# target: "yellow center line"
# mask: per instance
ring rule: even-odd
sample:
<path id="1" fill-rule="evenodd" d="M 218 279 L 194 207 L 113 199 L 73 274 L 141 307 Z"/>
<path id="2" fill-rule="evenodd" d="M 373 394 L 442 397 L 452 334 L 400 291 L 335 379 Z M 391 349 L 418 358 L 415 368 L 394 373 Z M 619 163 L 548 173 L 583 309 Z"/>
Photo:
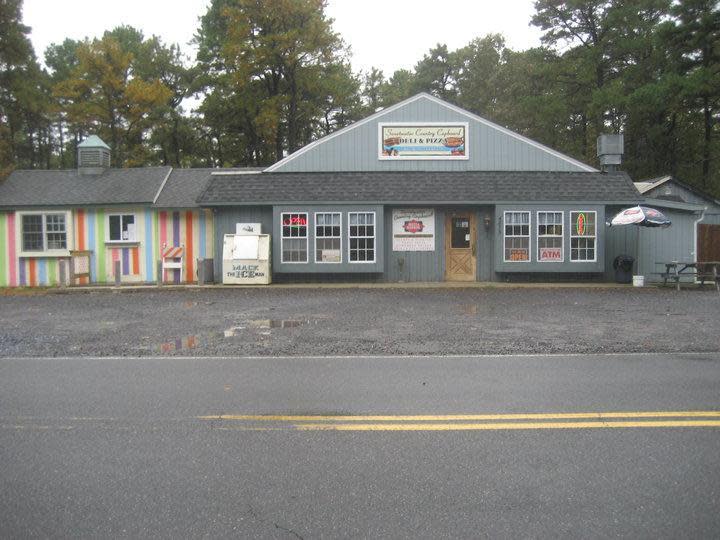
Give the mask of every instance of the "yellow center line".
<path id="1" fill-rule="evenodd" d="M 350 422 L 437 422 L 460 421 L 513 420 L 530 420 L 547 419 L 551 420 L 578 419 L 647 418 L 683 418 L 706 417 L 720 417 L 720 411 L 639 411 L 635 412 L 590 412 L 568 413 L 523 413 L 501 414 L 460 414 L 438 415 L 256 415 L 248 415 L 226 414 L 201 416 L 197 418 L 204 420 L 268 421 L 275 422 L 331 422 L 335 421 Z"/>
<path id="2" fill-rule="evenodd" d="M 449 431 L 480 430 L 521 430 L 544 429 L 577 429 L 600 428 L 667 428 L 690 427 L 720 427 L 720 420 L 689 420 L 687 421 L 657 421 L 625 422 L 621 421 L 605 422 L 532 422 L 494 423 L 465 423 L 431 424 L 423 423 L 409 424 L 298 424 L 291 427 L 294 429 L 308 431 Z"/>

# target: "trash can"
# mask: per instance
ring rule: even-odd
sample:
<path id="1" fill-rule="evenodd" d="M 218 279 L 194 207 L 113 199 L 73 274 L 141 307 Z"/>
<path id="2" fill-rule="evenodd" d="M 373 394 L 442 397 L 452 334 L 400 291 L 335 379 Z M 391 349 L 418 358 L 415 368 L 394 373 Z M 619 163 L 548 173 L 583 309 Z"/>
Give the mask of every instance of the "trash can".
<path id="1" fill-rule="evenodd" d="M 613 267 L 615 270 L 615 279 L 617 283 L 631 283 L 633 280 L 632 273 L 632 269 L 634 262 L 634 258 L 628 255 L 623 254 L 616 257 L 613 262 Z"/>

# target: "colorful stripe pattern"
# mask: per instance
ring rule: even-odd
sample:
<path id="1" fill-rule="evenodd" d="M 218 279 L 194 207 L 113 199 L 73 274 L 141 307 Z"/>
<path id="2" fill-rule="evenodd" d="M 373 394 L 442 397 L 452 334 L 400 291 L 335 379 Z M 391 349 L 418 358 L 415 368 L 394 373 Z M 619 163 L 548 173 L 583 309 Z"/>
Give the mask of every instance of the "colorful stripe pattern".
<path id="1" fill-rule="evenodd" d="M 115 260 L 120 263 L 121 281 L 127 283 L 153 282 L 156 278 L 156 264 L 160 258 L 163 244 L 184 250 L 184 266 L 183 277 L 185 282 L 196 282 L 195 259 L 213 257 L 213 223 L 212 212 L 204 210 L 161 211 L 145 208 L 118 209 L 76 209 L 72 210 L 74 249 L 91 251 L 91 278 L 81 278 L 80 283 L 114 283 Z M 15 213 L 0 213 L 0 287 L 33 286 L 55 286 L 60 284 L 61 275 L 69 276 L 69 259 L 62 257 L 19 257 L 18 228 L 20 221 Z M 115 245 L 106 241 L 107 217 L 109 213 L 135 214 L 137 243 Z M 171 281 L 179 283 L 180 270 L 169 271 Z"/>

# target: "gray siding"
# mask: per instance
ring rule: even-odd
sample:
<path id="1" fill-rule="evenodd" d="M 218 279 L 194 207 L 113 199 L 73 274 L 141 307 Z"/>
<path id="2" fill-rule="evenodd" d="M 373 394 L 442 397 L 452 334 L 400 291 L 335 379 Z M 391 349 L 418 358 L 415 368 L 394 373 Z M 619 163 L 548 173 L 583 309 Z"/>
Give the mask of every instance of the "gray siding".
<path id="1" fill-rule="evenodd" d="M 655 263 L 674 261 L 694 261 L 696 256 L 695 249 L 695 220 L 700 216 L 687 212 L 664 208 L 662 210 L 672 222 L 671 228 L 654 228 L 640 227 L 633 225 L 608 228 L 606 234 L 606 277 L 610 280 L 614 280 L 614 271 L 612 264 L 615 257 L 622 254 L 630 255 L 636 259 L 632 272 L 637 275 L 644 275 L 647 282 L 656 282 L 660 280 L 659 272 L 664 271 L 665 267 Z M 638 253 L 638 240 L 640 248 Z"/>
<path id="2" fill-rule="evenodd" d="M 696 193 L 670 180 L 663 184 L 646 192 L 645 197 L 654 198 L 670 195 L 682 198 L 685 202 L 703 205 L 707 207 L 704 218 L 700 223 L 707 224 L 720 224 L 720 206 L 711 200 Z"/>
<path id="3" fill-rule="evenodd" d="M 320 205 L 314 206 L 301 205 L 297 206 L 273 206 L 272 248 L 273 256 L 273 272 L 298 274 L 303 273 L 380 273 L 384 271 L 384 240 L 385 236 L 383 210 L 383 206 L 353 205 L 344 206 L 334 205 Z M 281 212 L 304 212 L 308 214 L 308 263 L 282 263 L 281 224 L 280 216 Z M 342 216 L 341 236 L 342 263 L 315 263 L 315 219 L 313 215 L 317 212 L 340 212 Z M 375 263 L 349 262 L 349 247 L 348 212 L 375 212 Z"/>
<path id="4" fill-rule="evenodd" d="M 229 207 L 214 209 L 215 243 L 214 274 L 216 282 L 222 282 L 222 276 L 223 238 L 225 234 L 234 234 L 236 231 L 236 223 L 261 223 L 263 233 L 272 233 L 273 218 L 272 207 L 268 206 L 260 206 L 256 207 Z M 274 235 L 271 239 L 272 244 L 274 241 Z"/>
<path id="5" fill-rule="evenodd" d="M 366 122 L 328 137 L 322 142 L 287 161 L 275 170 L 279 172 L 384 171 L 576 171 L 589 170 L 533 142 L 516 137 L 491 125 L 477 120 L 425 96 L 421 97 L 396 109 L 379 115 Z M 468 160 L 414 160 L 390 161 L 378 159 L 378 122 L 469 122 Z"/>
<path id="6" fill-rule="evenodd" d="M 436 282 L 444 280 L 444 223 L 445 215 L 443 209 L 435 208 L 435 251 L 420 251 L 416 252 L 406 251 L 393 251 L 392 215 L 393 207 L 386 207 L 385 218 L 386 242 L 386 256 L 387 264 L 385 270 L 384 281 L 393 282 Z M 409 208 L 405 206 L 401 208 Z"/>
<path id="7" fill-rule="evenodd" d="M 598 205 L 565 205 L 561 204 L 527 205 L 518 204 L 516 205 L 500 205 L 496 206 L 495 233 L 496 238 L 495 257 L 495 271 L 501 273 L 508 272 L 517 273 L 537 272 L 548 273 L 602 273 L 605 269 L 605 207 Z M 529 262 L 504 262 L 504 215 L 505 211 L 530 211 L 530 247 L 531 257 Z M 538 262 L 537 211 L 563 211 L 563 262 Z M 572 262 L 570 258 L 571 232 L 570 213 L 578 211 L 596 212 L 596 262 Z"/>

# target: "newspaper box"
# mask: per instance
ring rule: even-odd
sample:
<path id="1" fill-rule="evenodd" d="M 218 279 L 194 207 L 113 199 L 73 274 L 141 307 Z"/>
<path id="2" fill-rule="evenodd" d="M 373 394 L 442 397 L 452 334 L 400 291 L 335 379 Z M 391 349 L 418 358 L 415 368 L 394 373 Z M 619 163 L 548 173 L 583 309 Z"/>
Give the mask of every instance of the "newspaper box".
<path id="1" fill-rule="evenodd" d="M 223 245 L 223 276 L 222 283 L 227 284 L 271 284 L 271 266 L 270 235 L 264 234 L 225 234 Z"/>

